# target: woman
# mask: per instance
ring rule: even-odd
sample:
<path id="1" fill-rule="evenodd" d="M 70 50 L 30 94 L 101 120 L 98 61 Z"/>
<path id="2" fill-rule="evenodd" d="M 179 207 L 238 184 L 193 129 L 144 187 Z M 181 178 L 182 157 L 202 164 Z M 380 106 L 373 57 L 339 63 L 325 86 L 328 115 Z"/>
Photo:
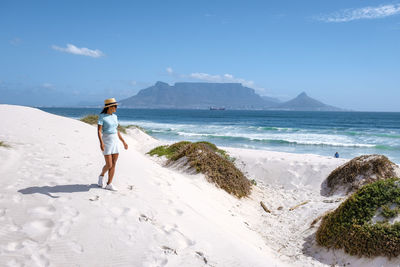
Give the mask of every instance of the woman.
<path id="1" fill-rule="evenodd" d="M 115 114 L 118 104 L 114 98 L 104 100 L 104 107 L 99 117 L 98 122 L 98 136 L 100 143 L 100 147 L 103 152 L 105 160 L 105 165 L 103 168 L 98 180 L 98 185 L 104 189 L 104 175 L 108 170 L 108 180 L 105 189 L 116 191 L 116 187 L 112 184 L 113 178 L 115 172 L 115 168 L 119 153 L 118 138 L 123 144 L 125 149 L 128 149 L 128 146 L 118 130 L 118 119 Z"/>

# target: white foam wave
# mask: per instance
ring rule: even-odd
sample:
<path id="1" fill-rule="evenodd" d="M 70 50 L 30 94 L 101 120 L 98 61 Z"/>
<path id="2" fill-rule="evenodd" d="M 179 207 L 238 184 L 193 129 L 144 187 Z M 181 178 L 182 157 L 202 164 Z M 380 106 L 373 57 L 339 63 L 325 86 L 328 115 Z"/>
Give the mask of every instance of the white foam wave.
<path id="1" fill-rule="evenodd" d="M 356 138 L 352 136 L 338 134 L 315 130 L 269 127 L 259 127 L 243 125 L 237 126 L 238 125 L 199 124 L 186 124 L 164 123 L 144 121 L 124 121 L 124 124 L 135 124 L 150 130 L 154 133 L 176 135 L 189 138 L 223 138 L 229 142 L 230 137 L 233 143 L 237 138 L 246 139 L 252 142 L 259 142 L 272 143 L 285 145 L 285 143 L 290 144 L 324 146 L 349 147 L 374 148 L 377 143 L 370 139 L 366 139 Z M 270 128 L 276 130 L 268 131 L 263 131 L 264 128 Z M 243 139 L 241 142 L 245 142 Z"/>

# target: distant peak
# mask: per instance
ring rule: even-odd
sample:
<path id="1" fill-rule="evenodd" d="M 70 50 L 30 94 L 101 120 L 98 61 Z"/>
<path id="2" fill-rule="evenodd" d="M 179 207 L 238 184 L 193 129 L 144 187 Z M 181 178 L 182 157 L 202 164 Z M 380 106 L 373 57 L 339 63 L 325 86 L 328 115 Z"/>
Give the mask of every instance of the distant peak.
<path id="1" fill-rule="evenodd" d="M 298 97 L 307 97 L 309 96 L 305 93 L 307 92 L 303 92 L 299 94 Z"/>
<path id="2" fill-rule="evenodd" d="M 161 81 L 157 81 L 155 85 L 157 87 L 164 86 L 168 86 L 170 85 L 166 83 Z"/>

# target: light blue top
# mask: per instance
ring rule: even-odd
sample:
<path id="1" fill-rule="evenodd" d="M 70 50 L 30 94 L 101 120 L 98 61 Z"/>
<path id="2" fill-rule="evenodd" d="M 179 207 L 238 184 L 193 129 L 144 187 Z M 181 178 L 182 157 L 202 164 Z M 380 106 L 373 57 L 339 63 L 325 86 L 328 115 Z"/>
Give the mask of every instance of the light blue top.
<path id="1" fill-rule="evenodd" d="M 113 114 L 100 114 L 99 117 L 98 121 L 98 125 L 102 125 L 102 133 L 109 134 L 113 134 L 117 133 L 118 121 L 117 115 Z"/>

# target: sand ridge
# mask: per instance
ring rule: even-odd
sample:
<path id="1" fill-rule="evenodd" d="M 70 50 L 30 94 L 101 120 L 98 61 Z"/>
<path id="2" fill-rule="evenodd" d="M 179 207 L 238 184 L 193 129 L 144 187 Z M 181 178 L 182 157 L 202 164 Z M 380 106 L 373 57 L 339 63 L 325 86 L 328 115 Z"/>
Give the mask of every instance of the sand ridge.
<path id="1" fill-rule="evenodd" d="M 0 197 L 0 266 L 178 266 L 244 266 L 248 264 L 255 266 L 277 266 L 281 264 L 257 234 L 243 226 L 243 222 L 229 213 L 227 207 L 236 200 L 205 181 L 202 175 L 190 176 L 162 167 L 140 151 L 138 143 L 130 137 L 126 137 L 130 150 L 121 152 L 115 183 L 120 190 L 114 193 L 95 186 L 103 161 L 94 127 L 75 120 L 49 114 L 33 108 L 5 105 L 0 105 L 0 114 L 4 127 L 0 131 L 0 138 L 12 146 L 6 149 L 1 148 L 1 157 L 9 159 L 8 164 L 0 167 L 1 186 Z"/>

